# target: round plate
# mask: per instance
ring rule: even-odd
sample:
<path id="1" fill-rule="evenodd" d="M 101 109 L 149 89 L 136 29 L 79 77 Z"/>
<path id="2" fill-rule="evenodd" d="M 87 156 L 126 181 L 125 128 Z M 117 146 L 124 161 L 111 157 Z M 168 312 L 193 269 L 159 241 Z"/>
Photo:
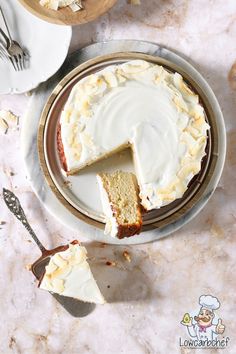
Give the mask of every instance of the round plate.
<path id="1" fill-rule="evenodd" d="M 86 23 L 94 20 L 109 10 L 118 0 L 88 0 L 84 1 L 83 6 L 84 4 L 84 9 L 78 12 L 74 12 L 69 8 L 62 8 L 57 11 L 48 9 L 43 7 L 39 4 L 39 0 L 19 0 L 22 5 L 33 14 L 37 16 L 46 21 L 57 24 L 62 25 L 76 25 Z"/>
<path id="2" fill-rule="evenodd" d="M 60 223 L 61 223 L 78 234 L 80 238 L 103 242 L 110 244 L 129 245 L 140 244 L 154 241 L 164 237 L 176 231 L 197 215 L 206 204 L 213 193 L 217 185 L 221 175 L 224 164 L 226 147 L 226 136 L 223 116 L 218 102 L 211 88 L 198 71 L 188 62 L 184 58 L 173 51 L 157 44 L 149 42 L 136 40 L 112 40 L 112 41 L 96 43 L 77 50 L 68 57 L 60 70 L 51 78 L 36 89 L 30 99 L 28 106 L 27 112 L 22 123 L 21 134 L 21 151 L 25 164 L 27 175 L 32 188 L 48 212 Z M 84 222 L 63 205 L 48 186 L 43 171 L 40 167 L 36 136 L 38 130 L 40 117 L 46 102 L 57 84 L 65 77 L 65 75 L 82 63 L 97 57 L 100 53 L 109 54 L 127 51 L 137 53 L 144 53 L 163 58 L 183 69 L 187 73 L 191 76 L 207 97 L 217 129 L 218 150 L 215 168 L 211 176 L 209 176 L 207 186 L 201 198 L 192 208 L 176 221 L 165 223 L 165 226 L 153 229 L 151 228 L 134 237 L 126 238 L 121 240 L 105 235 L 102 229 L 93 226 L 93 220 L 90 224 Z"/>
<path id="3" fill-rule="evenodd" d="M 201 89 L 193 79 L 182 69 L 168 60 L 161 58 L 139 53 L 117 53 L 109 55 L 98 57 L 79 66 L 66 76 L 57 86 L 54 90 L 45 106 L 40 122 L 38 140 L 39 155 L 44 174 L 51 189 L 59 200 L 77 217 L 100 228 L 104 228 L 104 217 L 101 203 L 99 190 L 96 179 L 96 173 L 103 171 L 114 171 L 118 169 L 132 171 L 133 165 L 131 156 L 128 152 L 124 153 L 120 153 L 86 168 L 76 175 L 67 177 L 61 167 L 57 152 L 56 141 L 56 136 L 57 126 L 63 106 L 67 100 L 72 88 L 80 79 L 97 71 L 109 65 L 122 63 L 130 60 L 141 59 L 157 64 L 162 65 L 168 70 L 174 72 L 179 72 L 192 89 L 199 95 L 201 103 L 204 107 L 209 124 L 211 128 L 208 137 L 208 142 L 206 150 L 206 155 L 202 162 L 202 167 L 200 173 L 192 179 L 186 192 L 183 197 L 168 205 L 159 209 L 152 210 L 144 215 L 143 231 L 159 227 L 165 226 L 176 221 L 196 205 L 202 197 L 207 187 L 209 181 L 214 171 L 218 154 L 218 134 L 213 113 L 207 98 Z"/>
<path id="4" fill-rule="evenodd" d="M 16 40 L 26 49 L 30 56 L 30 58 L 25 70 L 16 72 L 10 63 L 0 60 L 0 70 L 1 74 L 0 85 L 0 94 L 14 94 L 26 92 L 31 90 L 38 86 L 38 84 L 45 81 L 55 73 L 62 65 L 67 55 L 70 43 L 72 31 L 70 27 L 63 27 L 45 23 L 45 22 L 33 16 L 22 7 L 19 3 L 14 0 L 0 0 L 0 5 L 3 10 L 11 31 L 12 36 Z M 3 24 L 1 27 L 6 31 Z M 50 48 L 50 55 L 47 49 Z"/>

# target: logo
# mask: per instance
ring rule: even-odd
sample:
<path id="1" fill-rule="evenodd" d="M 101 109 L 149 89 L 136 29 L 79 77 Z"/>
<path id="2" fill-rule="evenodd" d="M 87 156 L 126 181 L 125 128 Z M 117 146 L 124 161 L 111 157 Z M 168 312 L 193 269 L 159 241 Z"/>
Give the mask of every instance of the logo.
<path id="1" fill-rule="evenodd" d="M 180 324 L 184 326 L 188 336 L 188 339 L 179 338 L 179 343 L 181 347 L 194 348 L 192 349 L 201 348 L 207 348 L 222 349 L 227 347 L 230 337 L 224 337 L 225 329 L 226 328 L 222 319 L 218 316 L 216 312 L 221 306 L 220 301 L 215 297 L 211 295 L 202 295 L 199 299 L 199 308 L 198 312 L 192 313 L 185 313 Z"/>

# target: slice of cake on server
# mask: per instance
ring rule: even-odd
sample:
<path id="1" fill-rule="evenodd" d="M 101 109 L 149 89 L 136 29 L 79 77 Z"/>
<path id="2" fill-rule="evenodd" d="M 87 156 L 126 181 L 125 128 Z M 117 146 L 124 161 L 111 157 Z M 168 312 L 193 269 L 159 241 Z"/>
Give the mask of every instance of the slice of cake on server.
<path id="1" fill-rule="evenodd" d="M 117 171 L 113 173 L 99 173 L 97 177 L 100 189 L 102 204 L 106 219 L 105 234 L 109 234 L 120 239 L 138 234 L 140 233 L 142 225 L 142 221 L 141 208 L 139 198 L 139 190 L 135 175 L 131 173 L 121 171 Z"/>
<path id="2" fill-rule="evenodd" d="M 76 240 L 68 245 L 59 248 L 62 250 L 52 255 L 43 275 L 39 283 L 39 288 L 61 295 L 77 299 L 81 301 L 99 304 L 104 304 L 105 300 L 100 291 L 90 269 L 90 267 L 87 261 L 87 252 L 85 247 L 81 246 L 77 240 Z"/>

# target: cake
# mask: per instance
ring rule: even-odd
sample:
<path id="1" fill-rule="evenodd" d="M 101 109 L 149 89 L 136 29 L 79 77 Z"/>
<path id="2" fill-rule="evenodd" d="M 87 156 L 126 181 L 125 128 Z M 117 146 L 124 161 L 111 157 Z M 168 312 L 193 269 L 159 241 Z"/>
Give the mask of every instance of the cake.
<path id="1" fill-rule="evenodd" d="M 137 181 L 135 175 L 127 172 L 118 171 L 113 173 L 101 173 L 97 175 L 98 182 L 100 189 L 102 204 L 106 219 L 105 234 L 109 234 L 113 237 L 122 238 L 132 236 L 136 234 L 139 234 L 142 226 L 142 220 Z"/>
<path id="2" fill-rule="evenodd" d="M 61 295 L 74 298 L 86 302 L 100 304 L 104 304 L 105 301 L 98 287 L 90 269 L 87 259 L 87 252 L 85 248 L 78 243 L 78 241 L 74 241 L 66 246 L 60 247 L 61 250 L 52 255 L 43 275 L 39 283 L 39 288 Z"/>
<path id="3" fill-rule="evenodd" d="M 65 105 L 60 118 L 57 137 L 59 155 L 65 170 L 68 175 L 76 173 L 85 167 L 129 146 L 132 150 L 135 170 L 140 190 L 141 203 L 146 210 L 150 210 L 164 206 L 183 196 L 191 179 L 199 173 L 207 142 L 207 132 L 209 128 L 204 109 L 200 103 L 198 95 L 191 90 L 180 74 L 170 72 L 161 66 L 141 60 L 134 60 L 122 64 L 109 66 L 80 80 L 73 88 Z"/>

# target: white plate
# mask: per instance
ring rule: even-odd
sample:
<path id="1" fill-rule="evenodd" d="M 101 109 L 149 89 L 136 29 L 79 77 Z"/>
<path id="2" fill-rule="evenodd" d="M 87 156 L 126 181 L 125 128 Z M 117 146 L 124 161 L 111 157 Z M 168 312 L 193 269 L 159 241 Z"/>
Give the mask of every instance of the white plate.
<path id="1" fill-rule="evenodd" d="M 71 27 L 62 26 L 49 24 L 35 17 L 25 10 L 23 6 L 19 4 L 17 0 L 0 0 L 0 5 L 2 8 L 10 28 L 11 33 L 13 38 L 26 48 L 30 55 L 29 67 L 22 71 L 16 72 L 10 63 L 6 63 L 0 60 L 0 94 L 13 94 L 26 92 L 31 90 L 38 86 L 38 84 L 45 81 L 55 73 L 62 65 L 67 55 L 72 33 Z M 6 29 L 1 18 L 0 23 L 1 28 Z"/>

